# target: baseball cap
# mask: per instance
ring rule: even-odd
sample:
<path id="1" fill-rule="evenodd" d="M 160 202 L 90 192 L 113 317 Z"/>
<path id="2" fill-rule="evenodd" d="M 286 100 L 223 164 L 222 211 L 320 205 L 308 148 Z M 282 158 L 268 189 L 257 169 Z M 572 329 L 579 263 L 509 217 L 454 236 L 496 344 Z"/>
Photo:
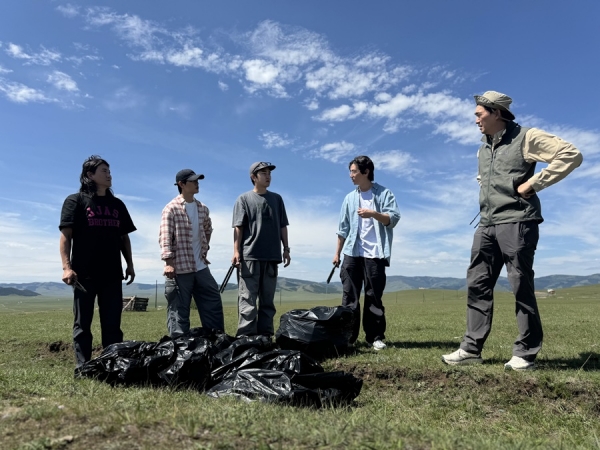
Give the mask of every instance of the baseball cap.
<path id="1" fill-rule="evenodd" d="M 206 177 L 202 174 L 196 174 L 193 170 L 189 169 L 184 169 L 179 171 L 176 175 L 176 181 L 175 185 L 182 181 L 186 182 L 189 181 L 195 181 L 200 179 L 204 179 Z"/>
<path id="2" fill-rule="evenodd" d="M 277 167 L 269 162 L 264 162 L 260 161 L 262 162 L 257 162 L 253 163 L 250 167 L 249 173 L 252 175 L 261 170 L 264 169 L 274 170 Z"/>

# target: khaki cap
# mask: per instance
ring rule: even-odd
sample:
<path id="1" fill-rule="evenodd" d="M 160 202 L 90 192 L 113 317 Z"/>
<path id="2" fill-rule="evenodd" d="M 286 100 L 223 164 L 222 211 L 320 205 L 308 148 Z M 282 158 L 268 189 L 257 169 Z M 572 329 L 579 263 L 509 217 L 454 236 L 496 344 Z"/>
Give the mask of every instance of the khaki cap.
<path id="1" fill-rule="evenodd" d="M 510 111 L 509 107 L 512 102 L 512 98 L 504 94 L 494 91 L 488 91 L 483 94 L 474 96 L 476 104 L 502 110 L 507 112 L 507 115 L 510 120 L 514 120 L 515 118 L 514 114 Z"/>

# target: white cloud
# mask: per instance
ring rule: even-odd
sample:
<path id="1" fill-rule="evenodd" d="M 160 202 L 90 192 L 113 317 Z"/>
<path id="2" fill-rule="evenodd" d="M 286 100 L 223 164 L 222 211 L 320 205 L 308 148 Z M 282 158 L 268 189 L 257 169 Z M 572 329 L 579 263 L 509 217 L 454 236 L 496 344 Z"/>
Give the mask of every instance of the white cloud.
<path id="1" fill-rule="evenodd" d="M 260 137 L 259 135 L 259 140 L 263 141 L 265 148 L 281 147 L 285 147 L 291 145 L 294 141 L 288 138 L 287 134 L 281 135 L 271 131 L 268 132 L 264 132 Z"/>
<path id="2" fill-rule="evenodd" d="M 54 102 L 55 100 L 47 97 L 43 92 L 20 83 L 7 81 L 1 78 L 0 79 L 0 92 L 3 92 L 10 101 L 23 104 L 33 102 L 38 102 L 42 103 L 49 102 Z"/>
<path id="3" fill-rule="evenodd" d="M 43 47 L 41 51 L 37 53 L 26 53 L 21 46 L 11 43 L 9 43 L 6 49 L 6 53 L 10 56 L 16 59 L 21 59 L 26 61 L 25 64 L 48 65 L 61 60 L 61 54 L 57 52 L 49 50 Z"/>
<path id="4" fill-rule="evenodd" d="M 226 91 L 230 88 L 229 87 L 225 82 L 219 81 L 218 82 L 218 86 L 221 91 Z"/>
<path id="5" fill-rule="evenodd" d="M 68 4 L 64 4 L 66 5 L 60 5 L 56 7 L 56 11 L 57 10 L 66 17 L 71 18 L 76 17 L 79 13 L 79 7 L 76 5 Z"/>
<path id="6" fill-rule="evenodd" d="M 352 116 L 353 116 L 353 109 L 348 105 L 340 105 L 340 106 L 333 108 L 328 109 L 322 112 L 317 118 L 317 120 L 331 122 L 338 122 L 346 120 Z"/>
<path id="7" fill-rule="evenodd" d="M 76 92 L 79 90 L 76 83 L 69 75 L 59 71 L 55 71 L 47 77 L 47 82 L 53 85 L 56 89 L 72 92 Z"/>
<path id="8" fill-rule="evenodd" d="M 319 102 L 315 99 L 308 99 L 303 102 L 305 107 L 309 110 L 311 111 L 316 110 L 319 108 Z"/>
<path id="9" fill-rule="evenodd" d="M 374 163 L 376 169 L 392 173 L 398 176 L 404 175 L 412 172 L 415 170 L 410 165 L 416 161 L 409 153 L 396 150 L 389 150 L 391 151 L 377 152 L 370 156 Z"/>
<path id="10" fill-rule="evenodd" d="M 337 142 L 326 144 L 317 149 L 310 151 L 310 156 L 317 157 L 336 163 L 348 157 L 349 155 L 354 154 L 355 145 L 351 143 L 344 141 L 340 141 L 342 142 Z"/>
<path id="11" fill-rule="evenodd" d="M 146 103 L 144 97 L 128 87 L 121 87 L 113 92 L 113 93 L 104 100 L 104 104 L 107 109 L 112 110 L 135 109 Z"/>
<path id="12" fill-rule="evenodd" d="M 13 72 L 13 70 L 9 69 L 5 69 L 4 67 L 0 65 L 0 74 L 4 74 Z"/>
<path id="13" fill-rule="evenodd" d="M 275 66 L 264 61 L 258 60 L 251 60 L 244 62 L 243 67 L 246 73 L 246 79 L 252 83 L 263 84 L 271 84 L 277 77 L 280 71 Z"/>

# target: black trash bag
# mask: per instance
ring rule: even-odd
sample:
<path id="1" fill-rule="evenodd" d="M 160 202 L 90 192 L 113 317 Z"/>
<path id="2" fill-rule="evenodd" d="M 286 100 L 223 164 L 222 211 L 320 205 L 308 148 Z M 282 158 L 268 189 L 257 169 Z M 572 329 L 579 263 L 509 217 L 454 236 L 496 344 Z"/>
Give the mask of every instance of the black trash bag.
<path id="1" fill-rule="evenodd" d="M 282 315 L 280 319 L 280 326 L 275 335 L 276 343 L 283 349 L 300 350 L 317 359 L 322 359 L 338 355 L 347 351 L 353 331 L 354 317 L 353 310 L 348 307 L 342 306 L 333 307 L 319 306 L 308 310 L 300 309 L 292 310 Z"/>
<path id="2" fill-rule="evenodd" d="M 264 336 L 259 335 L 257 336 L 245 336 L 235 340 L 226 348 L 215 355 L 215 368 L 231 362 L 248 349 L 253 348 L 263 352 L 273 349 L 274 345 L 271 340 Z"/>
<path id="3" fill-rule="evenodd" d="M 247 401 L 260 400 L 260 401 L 280 403 L 297 406 L 320 407 L 326 405 L 338 405 L 349 402 L 359 394 L 362 386 L 362 380 L 341 372 L 311 374 L 307 375 L 291 375 L 282 371 L 259 369 L 242 369 L 233 372 L 227 376 L 219 383 L 207 391 L 207 395 L 216 398 L 231 396 Z"/>
<path id="4" fill-rule="evenodd" d="M 183 333 L 175 333 L 175 335 L 170 337 L 172 339 L 176 339 L 180 337 L 201 337 L 206 339 L 212 342 L 216 340 L 219 335 L 223 332 L 215 329 L 199 327 L 193 327 L 195 328 L 190 328 L 187 332 Z M 162 340 L 169 339 L 169 336 L 165 336 Z"/>
<path id="5" fill-rule="evenodd" d="M 292 381 L 295 393 L 294 398 L 295 405 L 304 405 L 302 404 L 317 406 L 330 405 L 337 406 L 350 403 L 360 394 L 363 384 L 363 380 L 343 371 L 338 371 L 334 372 L 329 372 L 309 374 L 300 374 L 293 376 Z"/>
<path id="6" fill-rule="evenodd" d="M 172 386 L 188 387 L 202 390 L 206 387 L 210 380 L 211 369 L 214 359 L 212 345 L 209 340 L 202 337 L 192 337 L 188 335 L 174 339 L 173 342 L 176 349 L 176 359 L 171 365 L 157 374 L 158 378 L 165 384 Z"/>
<path id="7" fill-rule="evenodd" d="M 151 343 L 135 341 L 126 341 L 107 346 L 99 357 L 89 361 L 82 365 L 78 371 L 80 376 L 95 378 L 111 383 L 124 384 L 139 384 L 154 383 L 159 381 L 156 374 L 173 363 L 176 357 L 174 344 L 170 342 Z"/>
<path id="8" fill-rule="evenodd" d="M 285 372 L 291 375 L 296 374 L 305 374 L 320 373 L 324 371 L 323 367 L 315 360 L 309 356 L 299 351 L 293 350 L 282 350 L 278 349 L 266 352 L 262 352 L 256 348 L 249 348 L 230 362 L 215 369 L 212 373 L 212 378 L 213 382 L 218 383 L 233 372 L 242 369 L 257 369 L 276 370 Z"/>
<path id="9" fill-rule="evenodd" d="M 292 383 L 289 375 L 284 372 L 280 371 L 260 369 L 246 369 L 232 372 L 219 383 L 206 391 L 207 395 L 216 398 L 228 396 L 232 396 L 246 401 L 259 400 L 270 402 L 282 402 L 286 403 L 291 400 L 292 392 Z"/>

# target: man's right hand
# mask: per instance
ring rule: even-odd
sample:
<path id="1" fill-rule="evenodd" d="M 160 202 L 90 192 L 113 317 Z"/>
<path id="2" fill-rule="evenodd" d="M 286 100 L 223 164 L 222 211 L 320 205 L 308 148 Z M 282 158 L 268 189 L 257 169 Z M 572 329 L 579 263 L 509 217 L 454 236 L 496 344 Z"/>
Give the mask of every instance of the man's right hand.
<path id="1" fill-rule="evenodd" d="M 333 264 L 337 267 L 339 267 L 340 261 L 340 256 L 339 254 L 335 254 L 333 260 Z"/>
<path id="2" fill-rule="evenodd" d="M 62 281 L 68 285 L 72 285 L 77 279 L 77 274 L 70 268 L 68 268 L 63 271 Z"/>
<path id="3" fill-rule="evenodd" d="M 233 256 L 231 261 L 232 265 L 238 268 L 240 267 L 241 257 L 240 258 L 240 253 L 236 251 Z"/>
<path id="4" fill-rule="evenodd" d="M 165 267 L 163 274 L 166 277 L 170 279 L 171 279 L 175 278 L 176 272 L 175 273 L 175 268 L 171 265 L 166 264 Z"/>

